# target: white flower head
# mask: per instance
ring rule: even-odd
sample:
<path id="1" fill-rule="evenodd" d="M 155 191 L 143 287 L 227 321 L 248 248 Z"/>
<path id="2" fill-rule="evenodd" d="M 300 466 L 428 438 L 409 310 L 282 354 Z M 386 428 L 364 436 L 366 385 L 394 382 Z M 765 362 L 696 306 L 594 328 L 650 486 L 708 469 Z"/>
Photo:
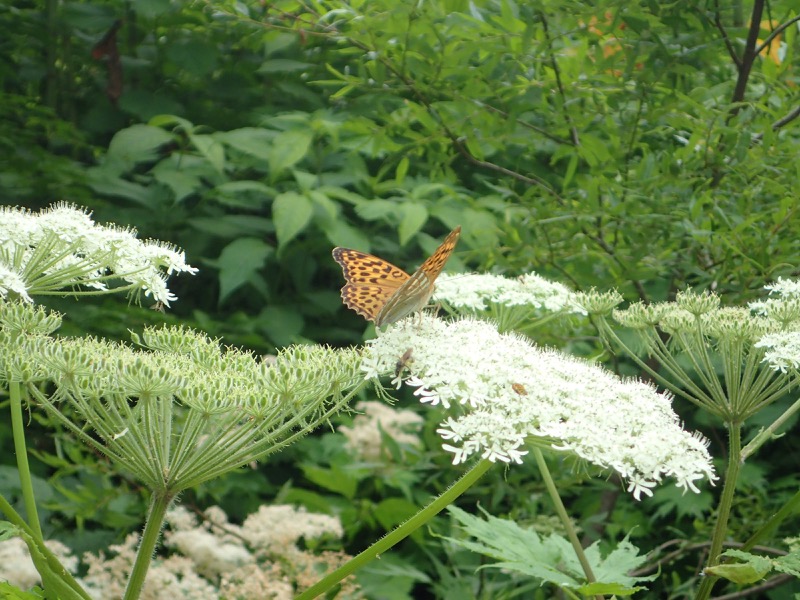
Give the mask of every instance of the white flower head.
<path id="1" fill-rule="evenodd" d="M 166 305 L 177 298 L 166 287 L 166 278 L 174 272 L 194 273 L 198 270 L 188 265 L 182 252 L 164 242 L 140 241 L 133 230 L 101 225 L 94 222 L 89 213 L 66 203 L 59 203 L 37 213 L 15 207 L 0 207 L 0 297 L 5 297 L 10 292 L 29 303 L 32 295 L 61 293 L 78 294 L 87 290 L 98 292 L 109 291 L 108 280 L 121 280 L 125 284 L 123 288 L 134 293 L 141 291 Z"/>
<path id="2" fill-rule="evenodd" d="M 368 343 L 362 366 L 368 377 L 394 372 L 397 359 L 412 347 L 414 360 L 407 368 L 412 374 L 404 380 L 425 403 L 440 404 L 451 412 L 437 431 L 444 441 L 443 448 L 454 455 L 454 463 L 464 462 L 474 454 L 493 461 L 522 463 L 525 443 L 537 440 L 561 451 L 568 451 L 600 467 L 613 469 L 630 482 L 630 489 L 637 499 L 666 476 L 673 477 L 680 488 L 698 490 L 693 482 L 702 477 L 716 479 L 705 439 L 683 430 L 671 406 L 671 396 L 637 380 L 622 380 L 602 368 L 551 350 L 539 349 L 518 335 L 498 333 L 490 323 L 469 319 L 449 323 L 430 316 L 408 318 Z"/>
<path id="3" fill-rule="evenodd" d="M 476 311 L 485 310 L 492 304 L 510 307 L 525 306 L 545 312 L 567 312 L 585 314 L 587 313 L 574 302 L 573 293 L 567 287 L 559 283 L 547 280 L 533 273 L 526 274 L 514 279 L 492 274 L 453 274 L 441 273 L 437 279 L 436 286 L 436 298 L 454 307 Z"/>
<path id="4" fill-rule="evenodd" d="M 757 314 L 765 317 L 774 323 L 773 331 L 768 331 L 754 346 L 758 348 L 765 348 L 764 362 L 768 363 L 776 370 L 783 372 L 800 369 L 800 280 L 794 280 L 779 278 L 776 282 L 764 287 L 769 291 L 770 297 L 760 301 L 751 302 L 748 307 Z"/>

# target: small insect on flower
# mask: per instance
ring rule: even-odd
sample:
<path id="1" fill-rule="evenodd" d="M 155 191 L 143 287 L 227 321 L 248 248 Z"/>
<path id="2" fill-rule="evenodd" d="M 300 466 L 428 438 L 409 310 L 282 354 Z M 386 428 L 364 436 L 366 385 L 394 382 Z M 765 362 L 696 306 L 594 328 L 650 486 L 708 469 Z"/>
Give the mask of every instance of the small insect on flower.
<path id="1" fill-rule="evenodd" d="M 518 394 L 522 396 L 525 396 L 529 394 L 523 385 L 519 383 L 512 383 L 512 390 Z"/>
<path id="2" fill-rule="evenodd" d="M 409 363 L 413 360 L 412 358 L 413 348 L 408 348 L 396 363 L 395 374 L 395 378 L 399 377 L 402 371 L 407 368 Z"/>

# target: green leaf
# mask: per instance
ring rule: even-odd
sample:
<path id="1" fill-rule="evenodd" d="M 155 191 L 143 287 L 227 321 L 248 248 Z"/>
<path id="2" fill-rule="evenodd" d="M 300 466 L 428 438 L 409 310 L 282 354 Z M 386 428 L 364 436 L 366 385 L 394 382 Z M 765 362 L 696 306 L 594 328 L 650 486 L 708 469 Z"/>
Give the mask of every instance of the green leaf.
<path id="1" fill-rule="evenodd" d="M 45 598 L 43 591 L 40 587 L 36 586 L 28 591 L 24 591 L 16 587 L 5 581 L 0 581 L 0 597 L 4 600 L 40 600 Z"/>
<path id="2" fill-rule="evenodd" d="M 227 206 L 251 209 L 257 208 L 266 205 L 270 199 L 274 197 L 275 189 L 258 181 L 250 180 L 241 180 L 222 183 L 213 190 L 216 200 Z"/>
<path id="3" fill-rule="evenodd" d="M 311 464 L 303 464 L 301 467 L 304 474 L 309 480 L 324 489 L 338 493 L 351 500 L 354 496 L 357 488 L 358 480 L 350 475 L 346 472 L 334 467 L 330 469 L 321 468 Z"/>
<path id="4" fill-rule="evenodd" d="M 160 128 L 147 125 L 138 124 L 120 131 L 115 134 L 109 145 L 107 159 L 113 161 L 122 166 L 125 171 L 133 169 L 139 163 L 153 161 L 160 157 L 159 151 L 162 146 L 173 141 L 173 136 Z"/>
<path id="5" fill-rule="evenodd" d="M 797 550 L 787 555 L 778 557 L 773 560 L 773 568 L 777 571 L 789 574 L 797 578 L 800 578 L 800 551 Z"/>
<path id="6" fill-rule="evenodd" d="M 218 259 L 207 261 L 213 266 L 219 268 L 220 293 L 218 303 L 222 304 L 231 294 L 250 280 L 265 264 L 266 259 L 274 250 L 260 239 L 252 238 L 239 238 L 227 245 L 222 251 Z"/>
<path id="7" fill-rule="evenodd" d="M 213 167 L 219 172 L 223 172 L 225 165 L 225 155 L 223 146 L 214 136 L 208 135 L 203 135 L 189 134 L 189 138 L 194 146 L 202 156 L 206 158 Z"/>
<path id="8" fill-rule="evenodd" d="M 285 192 L 277 196 L 274 201 L 272 211 L 278 243 L 278 249 L 281 250 L 307 226 L 313 213 L 312 203 L 307 197 L 295 192 Z"/>
<path id="9" fill-rule="evenodd" d="M 736 563 L 730 562 L 708 567 L 704 571 L 705 573 L 729 580 L 740 585 L 745 585 L 754 583 L 764 578 L 772 569 L 772 560 L 768 558 L 737 550 L 727 550 L 722 555 L 735 558 L 741 561 Z"/>
<path id="10" fill-rule="evenodd" d="M 253 322 L 259 329 L 264 331 L 272 342 L 279 347 L 302 342 L 301 335 L 305 321 L 295 306 L 279 306 L 272 304 L 265 307 Z"/>
<path id="11" fill-rule="evenodd" d="M 447 538 L 455 544 L 498 560 L 488 567 L 512 570 L 555 585 L 576 590 L 588 585 L 579 561 L 569 541 L 554 534 L 542 539 L 535 531 L 520 528 L 514 521 L 496 518 L 484 512 L 486 519 L 470 515 L 462 510 L 452 506 L 447 509 L 469 536 L 473 537 L 475 541 Z M 635 583 L 654 579 L 656 577 L 631 577 L 626 573 L 645 562 L 646 557 L 639 555 L 637 549 L 628 542 L 626 537 L 604 560 L 600 554 L 598 541 L 584 551 L 596 578 L 596 583 L 614 586 L 616 593 L 627 594 L 636 590 Z"/>
<path id="12" fill-rule="evenodd" d="M 268 161 L 271 154 L 271 147 L 272 141 L 275 136 L 275 132 L 261 128 L 245 127 L 226 132 L 214 134 L 215 137 L 225 144 L 239 151 L 265 161 Z"/>
<path id="13" fill-rule="evenodd" d="M 419 507 L 413 503 L 401 498 L 389 498 L 389 499 L 379 502 L 374 509 L 374 514 L 379 523 L 388 531 L 392 529 L 412 516 L 419 511 Z"/>
<path id="14" fill-rule="evenodd" d="M 273 179 L 284 170 L 292 166 L 305 157 L 310 147 L 313 137 L 312 132 L 308 130 L 291 130 L 280 133 L 274 138 L 270 151 L 268 155 L 268 159 Z"/>
<path id="15" fill-rule="evenodd" d="M 399 227 L 399 234 L 400 244 L 405 245 L 418 232 L 427 221 L 429 216 L 426 206 L 420 203 L 408 202 L 404 202 L 401 206 L 401 211 L 402 215 Z"/>
<path id="16" fill-rule="evenodd" d="M 258 73 L 282 73 L 306 70 L 314 67 L 314 64 L 290 59 L 275 59 L 266 61 L 255 71 Z"/>
<path id="17" fill-rule="evenodd" d="M 395 181 L 398 186 L 402 185 L 408 171 L 410 164 L 408 157 L 404 156 L 399 162 L 395 171 Z"/>

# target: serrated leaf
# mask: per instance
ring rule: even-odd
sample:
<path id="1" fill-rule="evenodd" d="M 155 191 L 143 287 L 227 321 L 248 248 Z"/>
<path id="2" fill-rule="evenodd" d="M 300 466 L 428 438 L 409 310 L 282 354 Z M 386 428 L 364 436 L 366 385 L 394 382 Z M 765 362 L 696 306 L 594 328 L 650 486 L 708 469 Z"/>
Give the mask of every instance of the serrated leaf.
<path id="1" fill-rule="evenodd" d="M 533 531 L 522 528 L 512 521 L 497 518 L 484 512 L 485 519 L 471 515 L 455 507 L 447 507 L 451 514 L 475 541 L 449 538 L 453 543 L 493 558 L 499 561 L 486 567 L 513 570 L 545 582 L 576 590 L 588 585 L 580 563 L 569 541 L 555 534 L 543 538 Z M 625 538 L 604 560 L 600 553 L 598 542 L 583 551 L 597 579 L 594 583 L 612 586 L 618 593 L 626 595 L 636 590 L 634 583 L 652 580 L 655 576 L 637 578 L 626 575 L 630 569 L 642 565 L 646 557 L 638 555 L 638 550 Z"/>
<path id="2" fill-rule="evenodd" d="M 787 555 L 778 557 L 773 560 L 773 568 L 777 571 L 789 574 L 800 579 L 800 552 L 796 551 Z"/>
<path id="3" fill-rule="evenodd" d="M 307 226 L 313 213 L 313 207 L 311 201 L 303 195 L 293 192 L 284 192 L 275 198 L 272 211 L 278 243 L 279 251 L 283 248 Z"/>
<path id="4" fill-rule="evenodd" d="M 732 563 L 725 563 L 706 568 L 703 572 L 726 579 L 738 584 L 743 585 L 754 583 L 764 578 L 767 573 L 772 569 L 772 560 L 765 557 L 738 550 L 728 550 L 722 554 L 727 557 L 735 558 L 742 562 Z"/>

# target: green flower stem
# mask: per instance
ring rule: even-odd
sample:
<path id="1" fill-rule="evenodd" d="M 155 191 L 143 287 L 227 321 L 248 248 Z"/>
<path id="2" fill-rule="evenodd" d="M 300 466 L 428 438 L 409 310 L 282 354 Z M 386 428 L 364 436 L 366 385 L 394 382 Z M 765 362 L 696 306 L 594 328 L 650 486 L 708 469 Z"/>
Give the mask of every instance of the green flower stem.
<path id="1" fill-rule="evenodd" d="M 749 551 L 762 540 L 773 534 L 783 521 L 791 515 L 795 514 L 800 506 L 800 490 L 794 494 L 794 495 L 781 509 L 770 517 L 742 546 L 740 550 L 745 551 Z"/>
<path id="2" fill-rule="evenodd" d="M 554 481 L 551 475 L 541 450 L 538 447 L 534 446 L 532 451 L 557 514 L 561 520 L 564 526 L 570 541 L 587 578 L 587 582 L 592 583 L 597 582 L 586 556 L 578 538 L 573 524 L 559 495 Z"/>
<path id="3" fill-rule="evenodd" d="M 137 555 L 124 596 L 124 600 L 137 600 L 141 594 L 147 572 L 159 538 L 166 512 L 175 496 L 171 493 L 153 494 L 143 534 L 137 551 Z"/>
<path id="4" fill-rule="evenodd" d="M 656 356 L 661 366 L 669 376 L 685 385 L 686 389 L 674 384 L 666 377 L 655 370 L 639 358 L 637 353 L 621 339 L 604 319 L 600 319 L 600 329 L 604 338 L 612 341 L 616 344 L 635 362 L 656 381 L 676 395 L 683 397 L 695 405 L 709 409 L 714 414 L 718 414 L 714 409 L 714 401 L 688 377 L 683 369 L 673 360 L 668 348 L 663 343 L 657 334 L 652 335 L 653 339 L 648 346 Z"/>
<path id="5" fill-rule="evenodd" d="M 13 437 L 22 494 L 27 517 L 34 538 L 43 546 L 43 536 L 36 506 L 26 448 L 24 433 L 20 383 L 12 381 L 9 385 L 10 403 Z"/>
<path id="6" fill-rule="evenodd" d="M 468 471 L 452 486 L 412 517 L 364 551 L 299 595 L 295 600 L 310 600 L 326 592 L 343 579 L 387 551 L 426 523 L 450 504 L 477 482 L 481 476 L 485 474 L 494 463 L 487 460 L 482 460 Z"/>
<path id="7" fill-rule="evenodd" d="M 799 399 L 768 427 L 759 432 L 753 440 L 745 446 L 740 457 L 743 462 L 753 454 L 765 443 L 771 439 L 775 431 L 797 412 L 800 407 L 800 399 Z"/>
<path id="8" fill-rule="evenodd" d="M 717 518 L 712 538 L 707 565 L 712 566 L 719 564 L 719 557 L 727 534 L 728 522 L 741 464 L 741 425 L 737 423 L 729 423 L 729 451 L 728 462 L 722 492 L 717 511 Z M 708 600 L 714 584 L 718 578 L 708 575 L 703 578 L 694 600 Z"/>
<path id="9" fill-rule="evenodd" d="M 64 583 L 69 586 L 74 594 L 86 600 L 91 600 L 91 597 L 87 594 L 70 573 L 66 569 L 55 555 L 42 543 L 35 542 L 36 536 L 33 530 L 9 503 L 4 497 L 0 496 L 0 511 L 5 517 L 10 522 L 25 534 L 21 537 L 28 543 L 32 558 L 35 554 L 37 550 L 46 562 L 46 566 L 50 571 L 50 575 L 57 574 L 56 576 Z M 35 548 L 30 548 L 31 543 L 35 544 Z M 37 570 L 41 570 L 41 566 L 37 565 Z"/>

